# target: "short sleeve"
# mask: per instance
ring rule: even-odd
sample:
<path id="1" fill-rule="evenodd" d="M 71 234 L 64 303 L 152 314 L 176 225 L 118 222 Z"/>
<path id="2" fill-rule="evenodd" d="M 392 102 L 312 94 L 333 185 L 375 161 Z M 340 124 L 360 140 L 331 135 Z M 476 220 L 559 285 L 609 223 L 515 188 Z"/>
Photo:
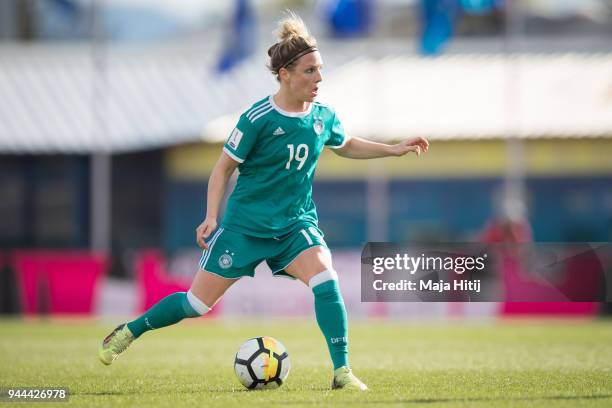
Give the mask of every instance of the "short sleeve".
<path id="1" fill-rule="evenodd" d="M 246 116 L 242 115 L 236 126 L 230 134 L 223 148 L 224 152 L 237 162 L 243 163 L 255 144 L 257 137 L 256 129 Z"/>
<path id="2" fill-rule="evenodd" d="M 346 134 L 344 129 L 341 123 L 336 114 L 334 114 L 331 130 L 330 138 L 326 141 L 325 145 L 329 147 L 334 149 L 343 147 L 349 139 L 349 138 Z"/>

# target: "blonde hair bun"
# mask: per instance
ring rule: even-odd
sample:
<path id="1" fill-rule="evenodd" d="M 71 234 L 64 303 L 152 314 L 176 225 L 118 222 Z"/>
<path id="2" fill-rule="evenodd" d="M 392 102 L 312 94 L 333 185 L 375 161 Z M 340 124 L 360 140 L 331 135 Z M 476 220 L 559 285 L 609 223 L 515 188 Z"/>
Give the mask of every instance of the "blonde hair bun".
<path id="1" fill-rule="evenodd" d="M 290 10 L 287 11 L 288 16 L 279 21 L 278 28 L 276 32 L 278 42 L 272 45 L 268 50 L 268 54 L 270 61 L 268 67 L 272 73 L 278 77 L 279 69 L 284 68 L 291 69 L 294 62 L 293 59 L 306 49 L 313 47 L 317 47 L 317 42 L 315 38 L 311 36 L 304 22 L 297 14 Z"/>
<path id="2" fill-rule="evenodd" d="M 311 37 L 307 28 L 305 24 L 301 18 L 296 14 L 292 11 L 288 10 L 287 12 L 289 16 L 281 20 L 278 27 L 276 34 L 279 42 L 284 42 L 293 40 L 299 38 L 308 39 Z"/>

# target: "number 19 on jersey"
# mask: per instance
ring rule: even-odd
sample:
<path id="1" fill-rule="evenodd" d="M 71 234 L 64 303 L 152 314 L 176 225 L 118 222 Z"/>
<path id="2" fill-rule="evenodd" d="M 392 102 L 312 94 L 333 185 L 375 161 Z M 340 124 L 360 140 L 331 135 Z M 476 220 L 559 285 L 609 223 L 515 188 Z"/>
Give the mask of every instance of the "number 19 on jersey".
<path id="1" fill-rule="evenodd" d="M 303 167 L 308 156 L 308 144 L 300 144 L 296 147 L 292 144 L 286 144 L 289 151 L 289 158 L 285 167 L 288 171 L 291 167 L 291 162 L 295 159 L 299 163 L 296 170 L 300 170 Z"/>

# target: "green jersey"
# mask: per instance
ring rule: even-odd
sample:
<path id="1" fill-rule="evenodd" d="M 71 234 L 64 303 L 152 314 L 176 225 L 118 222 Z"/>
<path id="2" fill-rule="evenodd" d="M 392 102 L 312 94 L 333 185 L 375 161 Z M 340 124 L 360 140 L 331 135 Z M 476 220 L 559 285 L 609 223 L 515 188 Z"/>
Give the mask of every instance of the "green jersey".
<path id="1" fill-rule="evenodd" d="M 222 225 L 225 229 L 263 238 L 279 237 L 292 231 L 297 224 L 305 222 L 317 223 L 316 207 L 312 199 L 312 184 L 318 159 L 324 146 L 340 149 L 348 140 L 340 122 L 332 108 L 314 101 L 306 112 L 286 112 L 279 108 L 270 96 L 256 103 L 242 115 L 223 148 L 225 153 L 238 162 L 239 175 L 236 186 L 228 201 Z"/>

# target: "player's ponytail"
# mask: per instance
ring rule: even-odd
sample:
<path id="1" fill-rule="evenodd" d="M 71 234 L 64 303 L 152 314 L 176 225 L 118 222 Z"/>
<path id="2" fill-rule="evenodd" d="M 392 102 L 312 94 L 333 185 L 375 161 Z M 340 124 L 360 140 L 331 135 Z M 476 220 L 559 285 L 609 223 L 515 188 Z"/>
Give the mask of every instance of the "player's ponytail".
<path id="1" fill-rule="evenodd" d="M 271 58 L 268 67 L 272 73 L 278 77 L 279 72 L 281 68 L 291 69 L 292 65 L 302 56 L 317 50 L 317 42 L 315 38 L 309 34 L 308 30 L 301 18 L 292 11 L 288 11 L 289 16 L 279 22 L 279 27 L 277 31 L 278 42 L 271 46 L 268 51 L 268 56 Z"/>

